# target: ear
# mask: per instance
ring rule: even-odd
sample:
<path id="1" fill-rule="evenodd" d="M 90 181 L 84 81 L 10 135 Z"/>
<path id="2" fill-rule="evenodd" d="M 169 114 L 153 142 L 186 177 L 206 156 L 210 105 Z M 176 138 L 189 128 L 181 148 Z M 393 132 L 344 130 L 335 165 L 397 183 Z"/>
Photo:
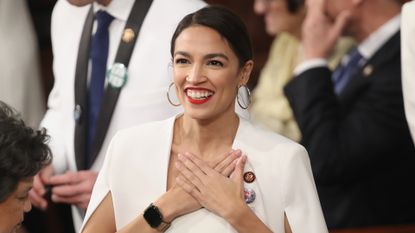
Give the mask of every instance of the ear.
<path id="1" fill-rule="evenodd" d="M 244 85 L 246 85 L 249 80 L 254 64 L 254 63 L 251 59 L 244 64 L 244 65 L 241 70 L 241 77 L 240 81 L 239 86 Z"/>

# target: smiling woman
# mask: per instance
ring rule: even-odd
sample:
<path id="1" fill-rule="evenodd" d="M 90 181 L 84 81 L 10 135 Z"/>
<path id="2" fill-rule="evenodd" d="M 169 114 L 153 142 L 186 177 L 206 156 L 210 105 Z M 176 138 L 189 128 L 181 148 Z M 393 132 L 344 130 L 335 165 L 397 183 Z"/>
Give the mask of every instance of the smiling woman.
<path id="1" fill-rule="evenodd" d="M 49 148 L 46 144 L 47 136 L 44 131 L 36 131 L 26 126 L 22 120 L 18 117 L 10 107 L 0 101 L 0 233 L 10 233 L 15 232 L 20 225 L 24 218 L 24 213 L 30 211 L 31 204 L 28 198 L 28 193 L 32 186 L 33 180 L 33 176 L 44 166 L 50 163 L 51 159 Z"/>
<path id="2" fill-rule="evenodd" d="M 276 134 L 258 129 L 236 114 L 235 105 L 238 89 L 248 81 L 253 66 L 251 45 L 245 27 L 238 16 L 221 7 L 210 6 L 186 16 L 179 24 L 172 38 L 171 51 L 173 62 L 173 82 L 184 112 L 167 120 L 140 125 L 120 132 L 114 137 L 97 180 L 81 231 L 106 233 L 127 232 L 213 233 L 252 232 L 260 233 L 271 232 L 281 233 L 296 232 L 323 233 L 327 232 L 317 195 L 306 151 L 299 145 Z"/>

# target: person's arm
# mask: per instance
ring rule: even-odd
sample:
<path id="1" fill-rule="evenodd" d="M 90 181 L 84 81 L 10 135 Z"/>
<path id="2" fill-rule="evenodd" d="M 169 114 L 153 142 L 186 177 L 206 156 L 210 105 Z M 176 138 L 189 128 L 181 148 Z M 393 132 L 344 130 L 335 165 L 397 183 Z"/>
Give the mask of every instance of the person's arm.
<path id="1" fill-rule="evenodd" d="M 112 197 L 108 185 L 105 181 L 106 173 L 110 158 L 108 155 L 97 181 L 93 197 L 99 200 L 99 196 L 103 194 L 103 190 L 107 190 L 105 196 L 96 208 L 89 206 L 88 212 L 93 211 L 92 215 L 87 214 L 84 225 L 81 230 L 82 233 L 93 233 L 97 232 L 104 233 L 112 233 L 116 231 L 115 220 Z M 179 186 L 174 184 L 169 190 L 152 203 L 157 206 L 163 216 L 163 221 L 170 223 L 178 217 L 195 211 L 202 207 L 196 200 Z M 241 151 L 237 150 L 223 154 L 215 161 L 209 164 L 216 171 L 222 176 L 227 177 L 235 170 L 236 162 L 241 155 Z M 144 233 L 159 232 L 149 226 L 143 216 L 144 210 L 137 210 L 137 216 L 129 224 L 122 228 L 119 232 L 126 233 Z M 112 151 L 111 145 L 109 151 Z"/>

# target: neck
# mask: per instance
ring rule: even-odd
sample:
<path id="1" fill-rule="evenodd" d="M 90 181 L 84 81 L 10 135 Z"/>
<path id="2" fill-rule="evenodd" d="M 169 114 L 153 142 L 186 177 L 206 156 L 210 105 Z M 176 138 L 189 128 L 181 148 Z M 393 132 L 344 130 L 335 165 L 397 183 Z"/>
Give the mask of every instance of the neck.
<path id="1" fill-rule="evenodd" d="M 215 157 L 223 154 L 231 149 L 237 130 L 239 123 L 239 118 L 233 111 L 232 113 L 226 114 L 215 119 L 205 120 L 194 119 L 185 114 L 176 121 L 175 130 L 175 139 L 176 143 L 182 145 L 184 149 L 206 160 L 210 160 Z"/>
<path id="2" fill-rule="evenodd" d="M 363 7 L 362 12 L 363 12 L 358 19 L 355 19 L 360 23 L 356 23 L 357 27 L 350 34 L 360 43 L 362 42 L 383 25 L 391 19 L 400 13 L 401 7 L 400 5 L 393 1 L 388 1 L 389 5 L 387 6 L 383 5 L 378 7 L 373 6 L 370 5 L 372 1 L 364 1 L 365 5 Z M 384 0 L 381 4 L 386 4 Z M 352 21 L 351 24 L 355 24 Z"/>
<path id="3" fill-rule="evenodd" d="M 96 0 L 98 4 L 105 6 L 108 6 L 111 2 L 113 0 Z"/>

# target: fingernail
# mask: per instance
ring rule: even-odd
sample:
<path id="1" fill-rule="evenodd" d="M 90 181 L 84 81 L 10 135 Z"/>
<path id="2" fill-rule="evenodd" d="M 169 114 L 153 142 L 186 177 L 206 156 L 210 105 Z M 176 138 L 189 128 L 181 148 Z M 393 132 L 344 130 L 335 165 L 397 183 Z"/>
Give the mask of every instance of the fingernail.
<path id="1" fill-rule="evenodd" d="M 178 159 L 182 160 L 183 159 L 183 155 L 179 153 L 178 155 Z"/>

